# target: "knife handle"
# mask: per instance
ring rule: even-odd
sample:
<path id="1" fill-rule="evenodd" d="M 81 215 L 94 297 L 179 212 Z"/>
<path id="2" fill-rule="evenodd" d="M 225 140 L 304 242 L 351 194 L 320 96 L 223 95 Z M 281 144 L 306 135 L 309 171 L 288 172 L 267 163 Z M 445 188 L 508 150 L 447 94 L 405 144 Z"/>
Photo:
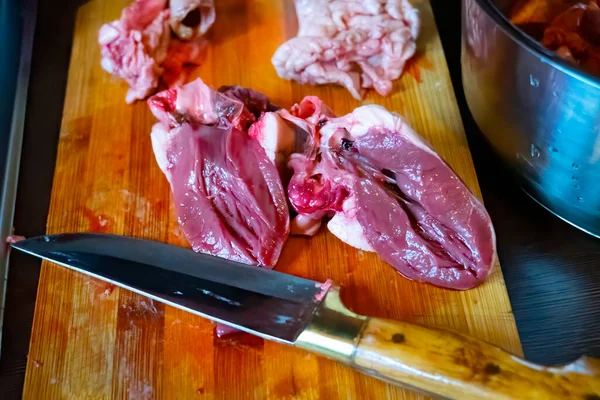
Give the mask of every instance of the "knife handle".
<path id="1" fill-rule="evenodd" d="M 399 321 L 367 317 L 356 314 L 346 308 L 341 301 L 339 287 L 332 287 L 311 321 L 295 342 L 296 346 L 342 362 L 367 374 L 391 383 L 451 399 L 469 400 L 492 399 L 496 400 L 517 399 L 557 399 L 600 400 L 600 360 L 583 357 L 570 364 L 560 367 L 547 367 L 530 363 L 484 341 L 453 331 L 426 327 Z"/>
<path id="2" fill-rule="evenodd" d="M 413 386 L 444 397 L 456 399 L 561 399 L 600 400 L 600 360 L 583 357 L 563 367 L 546 367 L 527 362 L 488 343 L 453 331 L 434 329 L 397 321 L 371 318 L 365 322 L 350 364 L 361 371 L 393 383 Z"/>

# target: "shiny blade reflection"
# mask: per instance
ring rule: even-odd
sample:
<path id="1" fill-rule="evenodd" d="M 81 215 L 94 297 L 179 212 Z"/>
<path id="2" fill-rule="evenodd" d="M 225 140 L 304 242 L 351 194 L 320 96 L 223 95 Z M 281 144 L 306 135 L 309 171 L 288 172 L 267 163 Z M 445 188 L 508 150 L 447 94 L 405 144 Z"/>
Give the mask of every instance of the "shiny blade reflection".
<path id="1" fill-rule="evenodd" d="M 164 303 L 266 338 L 286 343 L 293 343 L 309 321 L 318 304 L 314 298 L 320 292 L 319 283 L 277 272 L 233 262 L 221 258 L 196 253 L 190 250 L 158 242 L 113 235 L 82 233 L 44 236 L 29 239 L 13 244 L 14 248 L 144 295 Z"/>

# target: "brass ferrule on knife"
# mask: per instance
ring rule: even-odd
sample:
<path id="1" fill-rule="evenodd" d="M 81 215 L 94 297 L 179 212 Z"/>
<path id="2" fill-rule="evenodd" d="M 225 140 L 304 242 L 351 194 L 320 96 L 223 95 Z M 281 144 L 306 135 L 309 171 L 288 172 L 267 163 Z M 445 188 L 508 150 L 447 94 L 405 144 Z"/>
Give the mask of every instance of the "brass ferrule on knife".
<path id="1" fill-rule="evenodd" d="M 311 321 L 295 342 L 295 346 L 312 352 L 317 353 L 346 364 L 351 364 L 353 354 L 356 349 L 368 317 L 359 315 L 349 310 L 343 303 L 340 296 L 340 286 L 333 285 L 328 291 L 320 307 L 315 313 Z"/>

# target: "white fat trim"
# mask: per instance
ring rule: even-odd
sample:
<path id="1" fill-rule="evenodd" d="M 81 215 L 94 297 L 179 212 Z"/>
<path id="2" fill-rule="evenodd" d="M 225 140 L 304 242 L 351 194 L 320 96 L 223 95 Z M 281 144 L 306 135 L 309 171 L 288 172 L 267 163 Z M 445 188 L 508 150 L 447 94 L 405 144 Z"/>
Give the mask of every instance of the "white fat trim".
<path id="1" fill-rule="evenodd" d="M 161 123 L 157 123 L 153 125 L 151 133 L 151 141 L 156 160 L 158 165 L 165 175 L 169 177 L 168 167 L 169 165 L 167 154 L 167 152 L 169 145 L 169 133 Z"/>
<path id="2" fill-rule="evenodd" d="M 355 248 L 366 251 L 373 252 L 375 251 L 368 243 L 361 226 L 356 219 L 347 218 L 344 212 L 337 212 L 334 216 L 327 224 L 328 230 L 335 236 L 345 243 Z"/>

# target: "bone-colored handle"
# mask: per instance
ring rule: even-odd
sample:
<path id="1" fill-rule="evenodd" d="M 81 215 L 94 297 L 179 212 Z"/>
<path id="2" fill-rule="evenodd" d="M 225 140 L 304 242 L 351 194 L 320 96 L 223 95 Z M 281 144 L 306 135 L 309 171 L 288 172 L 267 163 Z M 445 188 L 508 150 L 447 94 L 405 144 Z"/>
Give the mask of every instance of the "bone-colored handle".
<path id="1" fill-rule="evenodd" d="M 403 322 L 374 318 L 366 320 L 349 364 L 364 372 L 393 383 L 415 387 L 447 398 L 458 399 L 557 399 L 600 400 L 600 360 L 585 357 L 563 367 L 545 367 L 527 362 L 488 343 L 456 332 L 428 328 Z"/>

